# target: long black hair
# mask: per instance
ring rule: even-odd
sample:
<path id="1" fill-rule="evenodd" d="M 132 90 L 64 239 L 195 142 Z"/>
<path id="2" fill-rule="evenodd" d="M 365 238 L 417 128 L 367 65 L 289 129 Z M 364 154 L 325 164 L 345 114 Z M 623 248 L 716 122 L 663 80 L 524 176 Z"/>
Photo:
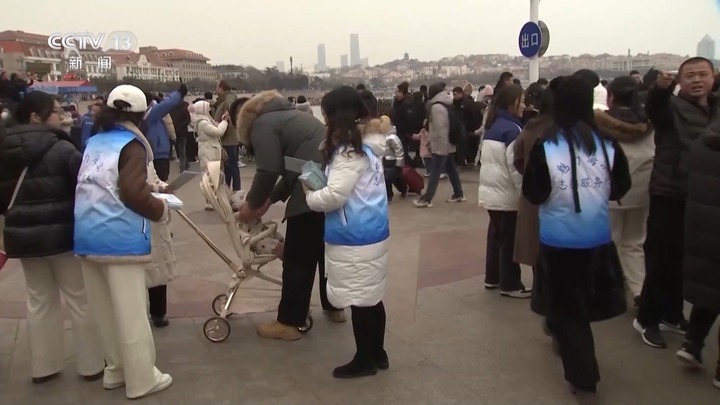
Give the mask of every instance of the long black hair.
<path id="1" fill-rule="evenodd" d="M 343 86 L 332 91 L 325 95 L 321 102 L 321 108 L 326 117 L 326 138 L 322 149 L 323 167 L 327 167 L 330 163 L 337 148 L 341 146 L 349 146 L 343 153 L 348 154 L 355 153 L 361 156 L 365 156 L 363 149 L 363 136 L 358 122 L 369 115 L 366 107 L 357 91 L 348 86 Z"/>
<path id="2" fill-rule="evenodd" d="M 514 77 L 512 73 L 507 71 L 506 71 L 501 74 L 497 83 L 496 84 L 495 89 L 494 87 L 495 94 L 505 86 L 507 85 L 506 82 L 509 79 Z"/>
<path id="3" fill-rule="evenodd" d="M 579 143 L 579 148 L 590 154 L 595 153 L 596 147 L 594 136 L 596 125 L 594 120 L 593 99 L 593 88 L 586 78 L 579 75 L 572 75 L 554 79 L 549 85 L 553 95 L 552 114 L 554 124 L 546 135 L 547 139 L 556 141 L 558 136 L 564 136 L 570 144 Z"/>
<path id="4" fill-rule="evenodd" d="M 37 114 L 44 123 L 54 111 L 55 100 L 51 94 L 39 91 L 35 91 L 26 94 L 18 103 L 13 115 L 14 121 L 18 124 L 29 124 L 30 122 L 32 113 Z"/>
<path id="5" fill-rule="evenodd" d="M 497 110 L 508 110 L 515 107 L 518 101 L 523 95 L 524 91 L 521 86 L 516 85 L 511 85 L 503 86 L 499 93 L 496 93 L 492 104 L 489 108 L 487 114 L 488 114 L 485 129 L 490 129 L 490 128 L 497 118 Z"/>
<path id="6" fill-rule="evenodd" d="M 103 131 L 109 131 L 115 128 L 120 122 L 129 122 L 140 128 L 145 114 L 144 112 L 138 113 L 123 111 L 121 109 L 129 108 L 130 104 L 122 100 L 115 100 L 114 104 L 114 108 L 110 106 L 104 105 L 94 120 L 93 133 L 97 133 Z"/>

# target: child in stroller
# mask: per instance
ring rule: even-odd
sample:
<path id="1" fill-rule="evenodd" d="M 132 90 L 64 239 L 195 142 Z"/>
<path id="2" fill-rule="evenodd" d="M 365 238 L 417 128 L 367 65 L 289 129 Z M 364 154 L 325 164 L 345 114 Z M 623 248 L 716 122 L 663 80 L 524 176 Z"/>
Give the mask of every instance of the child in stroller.
<path id="1" fill-rule="evenodd" d="M 250 249 L 257 255 L 264 255 L 275 254 L 281 261 L 283 257 L 284 237 L 280 232 L 276 231 L 274 234 L 267 238 L 261 240 L 254 246 Z M 243 232 L 245 232 L 252 236 L 260 233 L 268 229 L 268 226 L 259 219 L 251 223 L 247 223 L 239 222 L 239 226 Z M 230 200 L 233 212 L 238 212 L 240 208 L 245 202 L 245 191 L 239 190 L 232 193 Z"/>

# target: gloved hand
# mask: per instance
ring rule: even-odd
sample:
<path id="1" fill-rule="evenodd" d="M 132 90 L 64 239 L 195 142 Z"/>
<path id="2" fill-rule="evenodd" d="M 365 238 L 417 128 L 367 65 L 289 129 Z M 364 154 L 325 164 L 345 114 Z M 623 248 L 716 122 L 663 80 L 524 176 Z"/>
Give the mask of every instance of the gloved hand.
<path id="1" fill-rule="evenodd" d="M 187 85 L 185 83 L 181 83 L 181 84 L 178 89 L 178 92 L 184 97 L 187 95 L 188 91 Z"/>

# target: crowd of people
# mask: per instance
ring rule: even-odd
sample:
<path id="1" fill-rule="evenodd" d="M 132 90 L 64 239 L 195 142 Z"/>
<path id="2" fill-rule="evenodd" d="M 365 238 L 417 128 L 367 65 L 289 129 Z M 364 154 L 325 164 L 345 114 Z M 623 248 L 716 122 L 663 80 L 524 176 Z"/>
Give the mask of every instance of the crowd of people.
<path id="1" fill-rule="evenodd" d="M 175 272 L 168 203 L 152 193 L 171 193 L 167 182 L 175 148 L 181 171 L 188 170 L 188 140 L 197 138 L 201 171 L 212 162 L 221 162 L 228 188 L 240 192 L 240 146 L 253 155 L 257 169 L 235 218 L 244 224 L 259 220 L 277 201 L 285 202 L 286 238 L 272 249 L 282 261 L 282 289 L 276 320 L 258 326 L 258 336 L 287 341 L 301 340 L 317 271 L 323 312 L 331 322 L 343 323 L 349 307 L 356 351 L 350 362 L 332 370 L 336 379 L 371 376 L 391 366 L 385 343 L 386 316 L 383 301 L 387 278 L 390 228 L 388 207 L 396 190 L 405 198 L 411 189 L 404 172 L 425 167 L 428 182 L 413 204 L 419 208 L 431 208 L 440 178 L 449 178 L 453 191 L 447 203 L 466 202 L 458 167 L 475 168 L 479 174 L 478 204 L 489 213 L 485 289 L 509 298 L 530 299 L 530 308 L 544 317 L 544 327 L 562 361 L 566 379 L 573 393 L 595 393 L 600 376 L 590 324 L 626 313 L 626 284 L 638 312 L 633 324 L 643 341 L 654 348 L 667 347 L 662 332 L 682 333 L 686 339 L 676 356 L 690 367 L 701 368 L 704 343 L 720 311 L 720 262 L 714 243 L 720 240 L 720 107 L 712 61 L 690 57 L 676 73 L 630 74 L 605 83 L 590 69 L 534 83 L 524 90 L 507 71 L 494 87 L 485 85 L 474 100 L 472 86 L 450 88 L 438 82 L 410 94 L 408 82 L 398 85 L 391 115 L 379 117 L 376 98 L 365 88 L 340 87 L 326 94 L 320 103 L 324 122 L 315 117 L 305 99 L 289 100 L 274 90 L 239 99 L 220 81 L 215 92 L 187 104 L 185 84 L 169 95 L 152 95 L 132 85 L 120 85 L 92 104 L 85 116 L 61 109 L 56 99 L 42 91 L 24 94 L 0 128 L 0 211 L 5 219 L 3 244 L 7 257 L 19 259 L 25 275 L 32 381 L 38 384 L 54 379 L 63 370 L 61 296 L 68 306 L 73 324 L 78 373 L 88 381 L 101 380 L 105 390 L 125 388 L 127 398 L 142 398 L 170 387 L 173 379 L 156 368 L 152 327 L 166 327 L 166 284 Z M 284 166 L 286 157 L 317 162 L 328 179 L 320 188 Z M 520 264 L 533 267 L 533 287 L 522 284 Z M 683 313 L 684 299 L 693 305 L 688 322 Z M 720 389 L 720 361 L 713 384 Z M 72 127 L 79 127 L 80 136 L 71 137 Z"/>

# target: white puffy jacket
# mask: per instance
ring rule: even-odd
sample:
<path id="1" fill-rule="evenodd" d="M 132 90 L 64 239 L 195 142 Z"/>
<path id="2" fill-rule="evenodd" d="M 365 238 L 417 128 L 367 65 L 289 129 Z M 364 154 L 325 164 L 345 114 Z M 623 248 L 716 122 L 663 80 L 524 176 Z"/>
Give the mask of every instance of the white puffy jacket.
<path id="1" fill-rule="evenodd" d="M 220 161 L 222 158 L 222 149 L 221 138 L 225 133 L 229 124 L 226 120 L 216 123 L 210 116 L 210 104 L 206 101 L 197 101 L 193 106 L 193 113 L 191 113 L 191 125 L 197 137 L 198 143 L 198 156 L 200 160 L 201 169 L 205 172 L 208 162 L 213 161 Z"/>
<path id="2" fill-rule="evenodd" d="M 386 191 L 381 160 L 385 153 L 386 141 L 383 135 L 375 134 L 364 137 L 364 145 L 369 146 L 375 156 L 362 156 L 352 153 L 335 153 L 328 175 L 328 185 L 321 190 L 306 192 L 306 198 L 309 208 L 317 212 L 326 212 L 326 222 L 325 267 L 328 279 L 327 288 L 328 299 L 333 306 L 340 308 L 351 306 L 374 306 L 383 299 L 386 284 L 389 241 L 383 232 L 388 232 Z M 337 232 L 339 226 L 346 229 L 341 236 L 352 240 L 356 243 L 327 243 L 329 233 L 336 236 L 341 234 Z"/>
<path id="3" fill-rule="evenodd" d="M 517 211 L 522 188 L 522 175 L 514 168 L 514 143 L 521 130 L 520 123 L 518 119 L 499 109 L 497 118 L 490 128 L 486 130 L 482 143 L 481 156 L 481 164 L 479 184 L 479 205 L 489 210 L 498 211 Z"/>

